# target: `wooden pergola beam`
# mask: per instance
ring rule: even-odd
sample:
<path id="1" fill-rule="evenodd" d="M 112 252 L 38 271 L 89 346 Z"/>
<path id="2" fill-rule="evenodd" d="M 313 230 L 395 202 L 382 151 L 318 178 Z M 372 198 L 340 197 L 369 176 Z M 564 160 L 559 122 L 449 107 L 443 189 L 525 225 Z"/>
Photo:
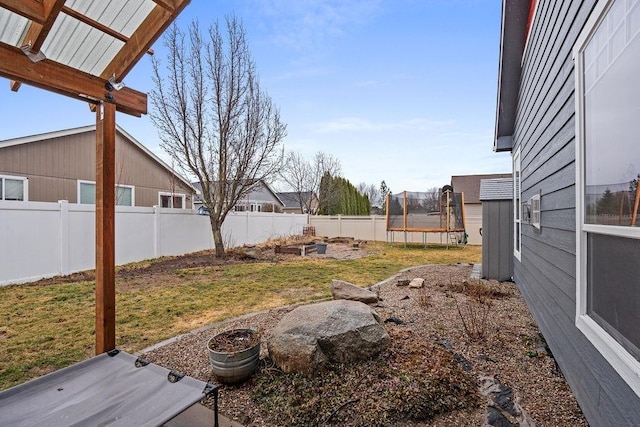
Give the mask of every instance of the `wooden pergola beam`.
<path id="1" fill-rule="evenodd" d="M 0 0 L 0 6 L 39 24 L 43 25 L 45 21 L 44 3 L 34 0 Z"/>
<path id="2" fill-rule="evenodd" d="M 64 7 L 65 0 L 43 0 L 43 11 L 44 23 L 42 24 L 32 21 L 25 35 L 22 40 L 22 44 L 28 44 L 31 51 L 38 52 L 41 48 L 53 25 L 60 11 Z M 10 87 L 13 92 L 17 91 L 21 84 L 19 81 L 11 81 Z"/>
<path id="3" fill-rule="evenodd" d="M 18 48 L 0 42 L 0 76 L 78 99 L 94 103 L 107 102 L 115 104 L 118 111 L 139 117 L 143 114 L 147 114 L 147 95 L 143 93 L 126 87 L 116 92 L 109 92 L 104 88 L 108 78 L 101 78 L 92 75 L 47 59 L 34 63 Z M 114 99 L 107 99 L 110 95 Z"/>
<path id="4" fill-rule="evenodd" d="M 101 77 L 107 79 L 113 75 L 116 75 L 116 80 L 121 81 L 141 58 L 151 47 L 157 39 L 190 2 L 190 0 L 175 0 L 172 2 L 166 1 L 156 1 L 157 4 L 148 16 L 132 35 L 114 58 L 105 68 Z M 174 5 L 173 9 L 167 9 L 166 6 L 173 2 Z"/>
<path id="5" fill-rule="evenodd" d="M 156 4 L 173 13 L 174 12 L 176 8 L 176 1 L 174 0 L 153 0 Z M 179 0 L 177 3 L 180 3 Z"/>

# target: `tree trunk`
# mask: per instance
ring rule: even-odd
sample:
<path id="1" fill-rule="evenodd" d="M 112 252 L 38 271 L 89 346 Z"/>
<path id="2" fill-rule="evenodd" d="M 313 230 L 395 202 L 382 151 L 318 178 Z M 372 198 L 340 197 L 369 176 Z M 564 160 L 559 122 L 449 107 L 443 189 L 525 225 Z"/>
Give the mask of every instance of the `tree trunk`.
<path id="1" fill-rule="evenodd" d="M 221 224 L 218 223 L 210 216 L 211 229 L 212 231 L 215 250 L 216 254 L 216 258 L 224 258 L 225 254 L 225 250 L 223 240 L 222 232 L 221 228 Z"/>

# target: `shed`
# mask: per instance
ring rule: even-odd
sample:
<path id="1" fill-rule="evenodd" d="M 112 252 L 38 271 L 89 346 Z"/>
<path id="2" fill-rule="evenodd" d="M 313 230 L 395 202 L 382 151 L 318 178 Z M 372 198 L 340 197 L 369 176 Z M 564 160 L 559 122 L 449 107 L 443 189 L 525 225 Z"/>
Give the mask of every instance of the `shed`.
<path id="1" fill-rule="evenodd" d="M 512 178 L 496 178 L 492 179 L 482 179 L 480 183 L 479 199 L 482 204 L 482 277 L 486 279 L 509 280 L 513 277 L 513 263 L 512 259 L 513 249 L 513 183 Z"/>

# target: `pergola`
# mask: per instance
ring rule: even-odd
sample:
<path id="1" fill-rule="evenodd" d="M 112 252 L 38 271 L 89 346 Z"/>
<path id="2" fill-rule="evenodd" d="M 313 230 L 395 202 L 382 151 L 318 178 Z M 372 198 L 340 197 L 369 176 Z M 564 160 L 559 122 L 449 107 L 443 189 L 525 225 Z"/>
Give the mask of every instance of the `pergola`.
<path id="1" fill-rule="evenodd" d="M 10 87 L 15 93 L 23 83 L 71 97 L 89 103 L 96 116 L 96 331 L 95 352 L 99 354 L 116 348 L 115 321 L 115 119 L 116 111 L 139 117 L 147 112 L 147 95 L 122 85 L 123 79 L 191 0 L 0 0 L 0 76 L 10 79 Z"/>

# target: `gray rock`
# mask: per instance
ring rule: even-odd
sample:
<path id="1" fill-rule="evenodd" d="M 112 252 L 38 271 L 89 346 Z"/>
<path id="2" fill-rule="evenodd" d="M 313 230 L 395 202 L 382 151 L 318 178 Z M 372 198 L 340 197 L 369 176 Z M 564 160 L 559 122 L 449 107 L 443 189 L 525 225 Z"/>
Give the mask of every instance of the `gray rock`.
<path id="1" fill-rule="evenodd" d="M 371 358 L 387 348 L 390 343 L 390 337 L 384 328 L 380 319 L 373 309 L 361 302 L 342 300 L 336 300 L 298 307 L 283 317 L 273 330 L 272 335 L 267 341 L 269 356 L 278 367 L 287 373 L 294 372 L 309 375 L 323 368 L 329 363 L 348 363 Z"/>
<path id="2" fill-rule="evenodd" d="M 353 284 L 343 281 L 333 279 L 331 286 L 331 290 L 334 300 L 349 300 L 362 302 L 367 304 L 378 302 L 378 295 L 369 290 L 361 288 Z"/>
<path id="3" fill-rule="evenodd" d="M 536 423 L 518 402 L 519 400 L 511 388 L 504 386 L 492 376 L 480 376 L 479 381 L 480 385 L 479 392 L 490 399 L 490 403 L 487 407 L 487 417 L 483 427 L 507 427 L 511 426 L 530 427 L 536 427 Z"/>
<path id="4" fill-rule="evenodd" d="M 250 246 L 244 246 L 246 247 L 237 248 L 238 253 L 243 257 L 247 259 L 260 259 L 262 255 L 262 251 L 259 248 Z"/>
<path id="5" fill-rule="evenodd" d="M 422 288 L 424 285 L 424 279 L 422 278 L 415 278 L 413 279 L 412 279 L 408 286 L 410 287 L 408 288 Z"/>

